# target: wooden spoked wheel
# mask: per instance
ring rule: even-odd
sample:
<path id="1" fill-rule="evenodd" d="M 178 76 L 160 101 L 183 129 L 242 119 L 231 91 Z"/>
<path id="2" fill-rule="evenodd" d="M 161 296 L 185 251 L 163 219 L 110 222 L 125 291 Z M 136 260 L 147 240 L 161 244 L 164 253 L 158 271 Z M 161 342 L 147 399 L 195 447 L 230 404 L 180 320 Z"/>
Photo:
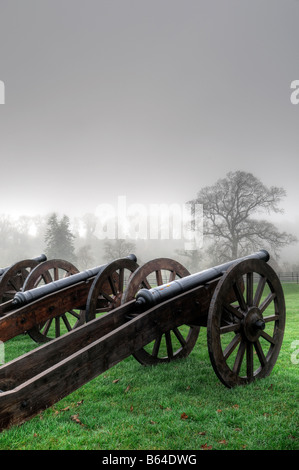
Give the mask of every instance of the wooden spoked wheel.
<path id="1" fill-rule="evenodd" d="M 164 363 L 176 359 L 186 357 L 190 354 L 196 342 L 201 327 L 182 325 L 166 332 L 155 339 L 155 340 L 133 354 L 133 355 L 142 365 L 155 365 L 159 363 Z M 167 283 L 186 276 L 190 274 L 188 270 L 178 262 L 168 258 L 159 258 L 146 263 L 137 269 L 132 276 L 122 299 L 122 303 L 132 300 L 141 288 L 149 289 L 153 287 Z"/>
<path id="2" fill-rule="evenodd" d="M 12 299 L 16 293 L 22 289 L 25 282 L 28 276 L 35 267 L 39 264 L 37 260 L 31 259 L 27 259 L 16 263 L 9 267 L 3 274 L 0 279 L 0 303 L 2 303 Z"/>
<path id="3" fill-rule="evenodd" d="M 282 343 L 285 324 L 285 305 L 283 291 L 278 277 L 269 265 L 259 260 L 250 259 L 241 262 L 229 269 L 217 285 L 210 306 L 208 317 L 207 329 L 208 349 L 211 361 L 216 374 L 225 386 L 230 388 L 235 386 L 249 383 L 258 378 L 262 378 L 269 375 L 276 362 Z M 228 294 L 232 288 L 235 294 L 235 301 L 228 300 Z M 244 281 L 244 292 L 241 286 Z"/>
<path id="4" fill-rule="evenodd" d="M 38 343 L 45 343 L 66 333 L 83 324 L 85 320 L 85 311 L 75 310 L 75 308 L 53 318 L 49 318 L 46 322 L 37 325 L 28 331 L 28 333 L 32 339 Z M 23 286 L 24 291 L 28 290 L 50 283 L 79 272 L 79 270 L 71 263 L 65 260 L 59 259 L 52 259 L 54 260 L 49 260 L 39 265 L 31 272 Z"/>
<path id="5" fill-rule="evenodd" d="M 99 272 L 95 278 L 89 292 L 86 305 L 86 321 L 90 321 L 96 318 L 96 315 L 108 312 L 114 309 L 120 305 L 125 288 L 133 272 L 138 268 L 138 264 L 134 260 L 126 258 L 121 258 L 110 263 Z"/>

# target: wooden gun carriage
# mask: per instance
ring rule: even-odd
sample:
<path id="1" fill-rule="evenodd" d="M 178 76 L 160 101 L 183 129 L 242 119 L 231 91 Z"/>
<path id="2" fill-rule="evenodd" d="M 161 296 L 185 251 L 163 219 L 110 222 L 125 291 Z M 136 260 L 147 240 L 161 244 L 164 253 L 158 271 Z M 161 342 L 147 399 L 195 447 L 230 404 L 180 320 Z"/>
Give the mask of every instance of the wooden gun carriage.
<path id="1" fill-rule="evenodd" d="M 0 304 L 4 304 L 0 309 L 0 318 L 13 308 L 14 303 L 12 301 L 18 292 L 30 290 L 63 279 L 79 272 L 76 266 L 67 260 L 56 258 L 48 260 L 44 253 L 38 257 L 31 259 L 25 259 L 17 262 L 8 267 L 0 269 Z M 54 317 L 50 314 L 48 319 L 41 323 L 36 324 L 33 328 L 28 331 L 29 334 L 34 341 L 41 343 L 46 342 L 56 337 L 60 336 L 63 326 L 67 326 L 68 331 L 84 322 L 84 311 L 80 312 L 70 309 L 69 313 L 63 310 L 61 314 Z M 56 325 L 52 329 L 52 323 Z M 71 320 L 75 319 L 75 323 Z M 12 302 L 6 303 L 10 300 Z"/>
<path id="2" fill-rule="evenodd" d="M 138 266 L 135 261 L 122 259 L 103 266 L 95 276 L 89 289 L 85 307 L 86 323 L 1 367 L 0 376 L 0 429 L 24 422 L 69 394 L 111 367 L 131 355 L 144 365 L 170 361 L 188 356 L 196 343 L 200 327 L 207 327 L 207 341 L 209 354 L 214 371 L 223 384 L 228 387 L 250 383 L 255 379 L 267 376 L 275 365 L 282 343 L 285 321 L 285 307 L 283 291 L 277 275 L 267 263 L 269 256 L 266 251 L 262 250 L 252 255 L 191 275 L 181 264 L 163 257 Z M 70 304 L 73 295 L 79 300 L 85 281 L 75 287 L 70 287 L 35 298 L 30 298 L 39 288 L 25 293 L 28 304 L 17 307 L 23 296 L 19 293 L 14 298 L 15 311 L 0 319 L 0 338 L 9 339 L 5 333 L 8 323 L 1 325 L 12 314 L 14 328 L 24 320 L 30 323 L 35 314 L 63 302 Z M 124 290 L 124 270 L 129 267 L 130 274 Z M 157 286 L 152 286 L 149 281 L 149 275 L 154 275 Z M 168 272 L 168 281 L 163 283 L 161 272 Z M 97 315 L 103 309 L 109 312 Z M 116 290 L 113 278 L 118 282 Z"/>
<path id="3" fill-rule="evenodd" d="M 30 273 L 38 264 L 43 262 L 47 260 L 46 254 L 42 254 L 36 258 L 28 259 L 24 259 L 20 261 L 16 262 L 9 266 L 4 268 L 0 268 L 0 303 L 5 302 L 13 298 L 16 293 L 21 290 L 27 278 Z"/>
<path id="4" fill-rule="evenodd" d="M 39 343 L 47 342 L 63 334 L 62 325 L 65 327 L 65 331 L 69 332 L 81 325 L 85 322 L 85 308 L 92 282 L 97 274 L 101 273 L 108 265 L 106 264 L 81 272 L 70 263 L 63 260 L 51 260 L 35 267 L 28 276 L 21 291 L 17 292 L 12 299 L 0 305 L 0 341 L 4 342 L 22 333 L 28 333 L 33 340 Z M 138 267 L 135 255 L 131 255 L 110 264 L 112 270 L 103 287 L 103 295 L 97 299 L 97 305 L 96 312 L 107 311 L 119 302 L 125 279 L 130 274 Z M 60 279 L 58 272 L 62 268 L 65 276 Z M 54 276 L 49 274 L 54 268 Z M 113 299 L 108 296 L 113 293 Z"/>

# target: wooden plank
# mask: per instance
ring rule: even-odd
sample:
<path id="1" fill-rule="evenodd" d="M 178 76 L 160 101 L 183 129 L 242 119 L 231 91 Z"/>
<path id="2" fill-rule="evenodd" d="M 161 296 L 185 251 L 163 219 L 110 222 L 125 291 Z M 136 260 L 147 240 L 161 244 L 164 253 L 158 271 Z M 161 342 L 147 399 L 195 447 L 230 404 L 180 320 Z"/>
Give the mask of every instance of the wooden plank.
<path id="1" fill-rule="evenodd" d="M 80 308 L 81 306 L 85 307 L 87 296 L 93 279 L 73 285 L 56 292 L 50 294 L 29 304 L 11 311 L 0 318 L 0 341 L 4 342 L 31 329 L 36 325 L 56 316 L 64 313 L 72 309 Z M 12 305 L 11 302 L 8 307 Z"/>
<path id="2" fill-rule="evenodd" d="M 0 394 L 0 429 L 23 422 L 58 401 L 144 346 L 166 331 L 186 323 L 193 323 L 199 314 L 198 297 L 202 298 L 205 288 L 200 287 L 192 290 L 140 314 L 124 324 L 126 313 L 135 313 L 136 305 L 135 300 L 116 309 L 103 317 L 97 319 L 31 352 L 0 368 L 0 387 L 15 387 Z"/>
<path id="3" fill-rule="evenodd" d="M 131 308 L 133 301 L 120 308 L 116 309 L 73 330 L 71 332 L 53 340 L 27 353 L 0 367 L 0 389 L 4 391 L 15 388 L 54 365 L 58 362 L 63 360 L 110 332 L 114 329 L 126 323 L 125 315 Z"/>

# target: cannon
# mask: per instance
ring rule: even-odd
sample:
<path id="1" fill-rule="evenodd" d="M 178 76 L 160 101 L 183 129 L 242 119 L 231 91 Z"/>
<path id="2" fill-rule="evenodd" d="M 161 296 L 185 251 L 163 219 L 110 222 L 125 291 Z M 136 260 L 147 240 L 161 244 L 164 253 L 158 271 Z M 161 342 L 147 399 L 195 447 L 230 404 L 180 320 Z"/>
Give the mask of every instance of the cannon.
<path id="1" fill-rule="evenodd" d="M 19 291 L 23 286 L 28 276 L 33 269 L 39 264 L 47 260 L 46 254 L 42 254 L 36 258 L 28 259 L 24 259 L 4 268 L 0 268 L 0 303 L 6 302 L 14 297 L 15 293 Z"/>
<path id="2" fill-rule="evenodd" d="M 185 272 L 179 263 L 166 259 L 153 260 L 132 270 L 125 290 L 120 271 L 118 278 L 122 293 L 114 291 L 114 295 L 103 295 L 104 287 L 116 271 L 117 263 L 113 262 L 105 266 L 95 275 L 88 293 L 86 305 L 86 323 L 66 334 L 49 342 L 5 365 L 0 368 L 0 430 L 24 422 L 58 401 L 119 362 L 131 355 L 144 365 L 172 361 L 189 355 L 194 346 L 201 327 L 207 327 L 207 345 L 212 366 L 218 378 L 228 388 L 246 384 L 269 375 L 275 364 L 282 344 L 285 321 L 285 305 L 282 287 L 277 275 L 268 263 L 269 254 L 262 250 L 247 256 L 192 275 Z M 31 306 L 27 312 L 37 312 L 55 303 L 55 292 L 27 302 L 24 308 Z M 115 303 L 108 312 L 97 316 L 98 302 L 102 299 Z M 164 267 L 170 274 L 166 283 L 162 281 L 161 272 Z M 5 317 L 0 320 L 0 340 L 5 331 L 1 325 Z M 155 274 L 154 286 L 149 281 L 149 274 Z M 61 298 L 68 299 L 64 292 Z"/>
<path id="3" fill-rule="evenodd" d="M 4 303 L 13 299 L 15 294 L 21 291 L 28 290 L 68 277 L 79 272 L 76 266 L 72 263 L 63 259 L 49 259 L 43 254 L 36 258 L 23 260 L 16 263 L 9 267 L 0 269 L 0 303 Z M 84 311 L 78 312 L 72 310 L 69 312 L 65 312 L 60 316 L 55 317 L 54 323 L 56 324 L 54 334 L 51 330 L 52 318 L 50 318 L 44 323 L 35 325 L 28 333 L 35 342 L 40 343 L 46 342 L 52 339 L 53 335 L 59 336 L 63 325 L 67 324 L 69 330 L 73 329 L 70 325 L 72 321 L 68 318 L 76 318 L 76 322 L 75 326 L 84 322 Z"/>
<path id="4" fill-rule="evenodd" d="M 59 281 L 58 280 L 67 278 L 79 272 L 78 268 L 72 263 L 66 260 L 53 258 L 55 259 L 48 260 L 35 267 L 30 273 L 26 279 L 21 290 L 26 291 L 41 287 L 46 284 Z M 60 315 L 56 316 L 54 320 L 51 316 L 46 322 L 40 324 L 36 324 L 28 333 L 31 338 L 37 343 L 41 343 L 49 341 L 54 337 L 58 337 L 63 330 L 63 326 L 67 326 L 69 332 L 74 327 L 84 322 L 84 311 L 76 311 L 72 309 L 68 312 L 64 312 Z M 55 323 L 55 328 L 53 332 L 52 323 Z M 75 318 L 75 324 L 73 321 Z"/>
<path id="5" fill-rule="evenodd" d="M 46 343 L 82 325 L 85 321 L 85 308 L 90 288 L 93 292 L 93 281 L 96 275 L 100 273 L 109 265 L 105 264 L 85 271 L 79 272 L 69 263 L 62 260 L 65 268 L 68 275 L 36 286 L 36 281 L 44 277 L 48 280 L 49 272 L 49 267 L 57 266 L 57 260 L 51 260 L 49 264 L 37 266 L 28 277 L 21 291 L 16 293 L 13 299 L 0 305 L 0 341 L 4 342 L 22 333 L 28 333 L 33 340 L 39 343 Z M 112 268 L 103 286 L 102 293 L 96 293 L 96 304 L 93 312 L 94 316 L 102 310 L 107 311 L 115 306 L 120 301 L 125 281 L 128 277 L 138 266 L 136 256 L 132 254 L 127 257 L 119 259 L 109 264 Z M 60 328 L 63 322 L 64 331 Z M 33 289 L 26 289 L 33 285 Z"/>

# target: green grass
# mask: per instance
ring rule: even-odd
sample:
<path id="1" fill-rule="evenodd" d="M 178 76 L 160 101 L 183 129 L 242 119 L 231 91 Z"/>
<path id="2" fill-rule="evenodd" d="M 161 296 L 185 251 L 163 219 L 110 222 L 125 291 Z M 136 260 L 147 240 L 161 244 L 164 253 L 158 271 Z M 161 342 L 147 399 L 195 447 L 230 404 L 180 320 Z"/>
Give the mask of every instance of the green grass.
<path id="1" fill-rule="evenodd" d="M 188 358 L 152 367 L 143 367 L 131 356 L 26 423 L 4 431 L 0 435 L 0 449 L 32 449 L 36 450 L 61 449 L 122 450 L 126 449 L 175 450 L 219 449 L 224 450 L 298 450 L 298 379 L 299 365 L 291 362 L 291 356 L 299 346 L 294 347 L 294 341 L 299 341 L 299 285 L 287 283 L 284 287 L 287 309 L 287 319 L 284 340 L 279 357 L 270 376 L 243 387 L 228 389 L 222 385 L 216 376 L 209 360 L 206 341 L 206 329 L 202 328 L 196 345 Z M 7 361 L 24 353 L 36 346 L 28 336 L 20 336 L 8 342 L 5 349 Z"/>

